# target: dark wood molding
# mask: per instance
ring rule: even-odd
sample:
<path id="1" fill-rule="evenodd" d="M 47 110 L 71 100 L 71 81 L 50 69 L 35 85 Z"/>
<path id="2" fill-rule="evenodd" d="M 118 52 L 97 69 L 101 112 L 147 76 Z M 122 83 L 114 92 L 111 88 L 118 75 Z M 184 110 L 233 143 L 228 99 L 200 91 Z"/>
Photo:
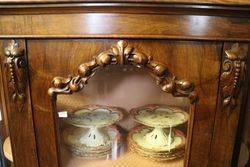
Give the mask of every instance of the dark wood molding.
<path id="1" fill-rule="evenodd" d="M 250 41 L 250 23 L 248 18 L 219 17 L 211 16 L 179 15 L 136 14 L 94 13 L 82 13 L 80 14 L 64 14 L 66 15 L 56 14 L 30 15 L 0 15 L 0 38 L 12 38 L 10 37 L 27 38 L 128 38 L 173 39 L 198 40 L 221 40 L 228 41 L 233 40 L 246 41 Z M 44 22 L 46 19 L 46 25 Z M 18 32 L 16 28 L 16 27 L 18 27 Z"/>
<path id="2" fill-rule="evenodd" d="M 223 6 L 219 5 L 214 6 L 201 4 L 202 5 L 186 4 L 172 4 L 142 3 L 133 3 L 129 2 L 123 3 L 90 3 L 84 2 L 86 3 L 63 3 L 53 4 L 55 3 L 49 4 L 8 4 L 8 5 L 0 3 L 0 14 L 8 15 L 11 14 L 44 14 L 48 13 L 52 14 L 79 13 L 92 13 L 96 12 L 103 13 L 117 13 L 138 14 L 183 14 L 196 15 L 219 16 L 244 17 L 250 17 L 250 6 Z"/>

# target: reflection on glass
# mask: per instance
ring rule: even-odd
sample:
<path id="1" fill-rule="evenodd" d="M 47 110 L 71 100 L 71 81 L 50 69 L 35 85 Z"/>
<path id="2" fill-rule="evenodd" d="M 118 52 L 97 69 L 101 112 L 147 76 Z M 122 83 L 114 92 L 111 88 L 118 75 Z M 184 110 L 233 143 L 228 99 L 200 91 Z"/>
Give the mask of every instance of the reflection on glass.
<path id="1" fill-rule="evenodd" d="M 83 91 L 70 95 L 59 95 L 57 99 L 57 108 L 58 112 L 67 112 L 67 116 L 57 118 L 61 129 L 59 129 L 61 137 L 60 143 L 61 163 L 63 167 L 137 167 L 141 166 L 146 167 L 183 166 L 185 152 L 188 123 L 189 121 L 189 103 L 187 98 L 175 98 L 168 94 L 161 91 L 146 72 L 141 69 L 126 67 L 126 69 L 119 67 L 113 67 L 98 71 Z"/>

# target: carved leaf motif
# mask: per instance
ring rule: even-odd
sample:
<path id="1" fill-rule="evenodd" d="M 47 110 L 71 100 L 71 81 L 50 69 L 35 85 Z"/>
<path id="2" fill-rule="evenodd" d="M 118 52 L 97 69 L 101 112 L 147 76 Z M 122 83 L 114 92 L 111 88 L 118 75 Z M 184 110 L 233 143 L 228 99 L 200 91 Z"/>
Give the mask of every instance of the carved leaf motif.
<path id="1" fill-rule="evenodd" d="M 24 56 L 24 50 L 21 46 L 20 48 L 18 44 L 15 40 L 11 40 L 6 48 L 4 48 L 5 55 L 6 57 L 6 61 L 8 69 L 9 76 L 9 89 L 12 93 L 11 95 L 13 100 L 17 106 L 17 109 L 21 110 L 22 112 L 24 103 L 26 96 L 25 94 L 26 90 L 26 62 Z"/>
<path id="2" fill-rule="evenodd" d="M 220 78 L 221 80 L 221 85 L 220 83 L 221 89 L 223 102 L 223 106 L 229 106 L 233 109 L 237 104 L 237 98 L 240 91 L 242 81 L 244 80 L 245 76 L 245 63 L 247 56 L 248 45 L 241 44 L 241 45 L 237 43 L 233 45 L 232 45 L 231 49 L 225 51 L 225 59 L 222 65 L 222 69 L 223 71 Z"/>

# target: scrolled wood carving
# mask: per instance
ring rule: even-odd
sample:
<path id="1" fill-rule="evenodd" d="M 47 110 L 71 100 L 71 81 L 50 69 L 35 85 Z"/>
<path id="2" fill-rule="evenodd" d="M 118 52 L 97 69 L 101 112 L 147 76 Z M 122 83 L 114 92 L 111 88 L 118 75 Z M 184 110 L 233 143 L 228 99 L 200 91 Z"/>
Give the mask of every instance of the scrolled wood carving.
<path id="1" fill-rule="evenodd" d="M 223 101 L 223 106 L 229 106 L 233 109 L 237 104 L 237 98 L 239 94 L 241 87 L 243 81 L 245 77 L 246 67 L 246 63 L 248 47 L 246 44 L 241 44 L 235 43 L 237 44 L 232 45 L 231 49 L 225 51 L 225 59 L 222 65 L 221 84 L 221 93 Z"/>
<path id="2" fill-rule="evenodd" d="M 176 76 L 175 76 L 170 73 L 165 65 L 160 63 L 153 60 L 152 57 L 148 56 L 143 53 L 138 51 L 133 47 L 129 45 L 126 41 L 117 41 L 117 44 L 112 46 L 110 49 L 101 53 L 89 62 L 81 64 L 78 68 L 78 75 L 74 77 L 65 78 L 59 77 L 55 77 L 52 82 L 53 86 L 48 92 L 51 97 L 55 98 L 57 94 L 70 94 L 74 92 L 80 91 L 86 85 L 88 80 L 92 77 L 99 68 L 105 67 L 111 65 L 133 65 L 139 68 L 143 67 L 149 70 L 149 71 L 156 80 L 158 85 L 160 85 L 161 89 L 165 92 L 171 93 L 172 95 L 177 96 L 190 97 L 191 103 L 196 102 L 197 96 L 194 90 L 194 84 L 186 80 L 178 80 Z"/>
<path id="3" fill-rule="evenodd" d="M 18 101 L 22 103 L 25 99 L 26 97 L 25 93 L 26 87 L 26 63 L 24 55 L 24 48 L 20 47 L 18 43 L 14 40 L 12 40 L 8 43 L 7 47 L 4 48 L 4 52 L 6 57 L 6 64 L 8 68 L 9 76 L 9 87 L 12 92 L 12 99 L 14 102 Z"/>

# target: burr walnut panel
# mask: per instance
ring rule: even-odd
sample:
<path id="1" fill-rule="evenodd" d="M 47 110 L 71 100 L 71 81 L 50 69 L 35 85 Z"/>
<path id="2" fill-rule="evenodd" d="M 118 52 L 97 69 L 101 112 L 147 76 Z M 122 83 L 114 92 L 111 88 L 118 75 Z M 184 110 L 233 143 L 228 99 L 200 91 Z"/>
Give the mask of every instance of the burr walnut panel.
<path id="1" fill-rule="evenodd" d="M 130 45 L 150 56 L 156 61 L 165 64 L 171 73 L 181 78 L 185 78 L 194 83 L 197 92 L 199 96 L 199 100 L 196 111 L 194 121 L 193 137 L 191 145 L 190 160 L 190 166 L 198 166 L 201 164 L 207 165 L 209 157 L 210 147 L 212 137 L 216 104 L 217 90 L 219 77 L 220 55 L 222 44 L 218 42 L 170 41 L 172 40 L 127 40 Z M 30 76 L 31 90 L 45 90 L 43 91 L 32 91 L 31 95 L 33 103 L 35 127 L 37 135 L 37 139 L 38 153 L 41 166 L 57 166 L 57 163 L 52 164 L 48 162 L 58 162 L 59 158 L 56 151 L 56 132 L 54 128 L 54 116 L 52 112 L 52 107 L 50 103 L 50 98 L 46 91 L 51 87 L 51 80 L 56 76 L 68 77 L 69 74 L 77 74 L 78 67 L 83 63 L 91 61 L 93 57 L 104 51 L 109 49 L 111 45 L 115 44 L 118 40 L 114 39 L 110 40 L 98 39 L 87 39 L 83 40 L 27 40 L 29 49 L 28 51 L 29 59 L 28 57 Z"/>

